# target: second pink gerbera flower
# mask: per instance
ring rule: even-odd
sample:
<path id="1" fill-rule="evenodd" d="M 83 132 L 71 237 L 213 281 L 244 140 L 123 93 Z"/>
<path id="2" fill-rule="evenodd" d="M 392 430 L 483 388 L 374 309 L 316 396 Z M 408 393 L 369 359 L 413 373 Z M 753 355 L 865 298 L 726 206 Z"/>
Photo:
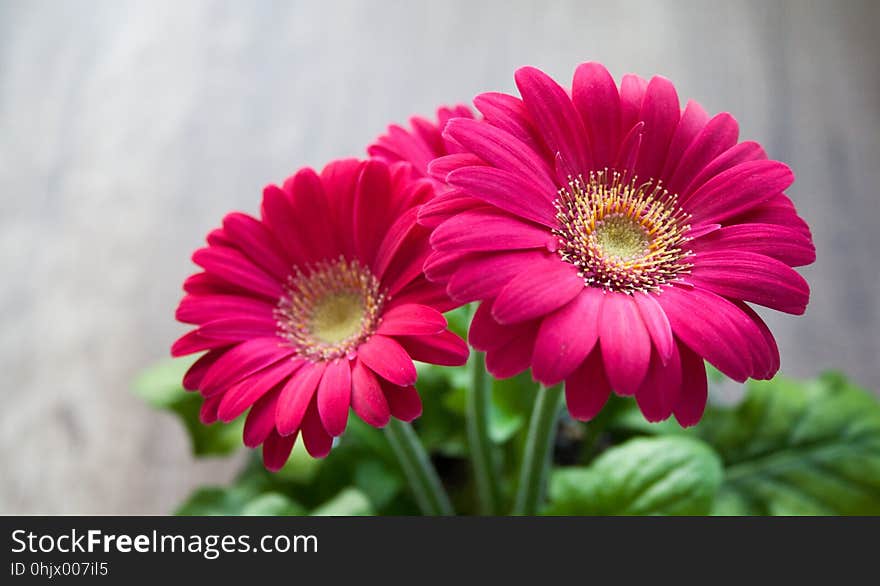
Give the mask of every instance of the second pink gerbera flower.
<path id="1" fill-rule="evenodd" d="M 206 351 L 185 375 L 184 387 L 199 390 L 204 397 L 202 421 L 230 421 L 247 412 L 243 442 L 252 448 L 262 444 L 265 467 L 278 470 L 285 462 L 299 433 L 310 455 L 321 457 L 329 452 L 333 438 L 345 430 L 350 406 L 368 424 L 383 427 L 392 416 L 409 421 L 421 414 L 421 402 L 414 386 L 417 377 L 413 360 L 449 365 L 464 364 L 468 353 L 465 342 L 447 330 L 442 312 L 453 307 L 442 288 L 427 282 L 421 269 L 429 250 L 427 230 L 416 223 L 417 207 L 434 194 L 430 182 L 414 179 L 409 164 L 388 165 L 379 161 L 344 160 L 329 164 L 319 175 L 306 167 L 279 187 L 271 185 L 265 189 L 260 220 L 238 212 L 227 215 L 221 228 L 208 235 L 208 246 L 195 252 L 192 259 L 205 270 L 185 281 L 186 295 L 177 310 L 178 320 L 198 326 L 173 344 L 174 356 Z"/>
<path id="2" fill-rule="evenodd" d="M 792 267 L 811 263 L 816 258 L 809 230 L 783 192 L 794 179 L 787 165 L 768 159 L 758 143 L 738 141 L 738 123 L 727 113 L 711 118 L 693 101 L 682 110 L 673 84 L 658 76 L 648 82 L 629 74 L 618 87 L 604 66 L 588 62 L 577 68 L 570 93 L 536 68 L 520 68 L 515 79 L 523 99 L 503 94 L 483 94 L 474 101 L 484 120 L 454 119 L 447 124 L 444 135 L 467 151 L 438 159 L 429 169 L 452 188 L 423 209 L 428 226 L 441 222 L 430 238 L 435 251 L 425 264 L 429 278 L 446 283 L 448 294 L 459 302 L 482 300 L 469 334 L 472 345 L 487 352 L 487 366 L 494 375 L 505 378 L 531 367 L 535 379 L 549 386 L 564 381 L 568 407 L 573 416 L 588 420 L 600 410 L 611 392 L 634 396 L 648 420 L 663 420 L 674 414 L 682 425 L 693 425 L 701 418 L 707 395 L 704 358 L 735 380 L 772 377 L 779 367 L 778 349 L 767 327 L 746 301 L 797 315 L 805 310 L 810 292 L 806 282 Z"/>

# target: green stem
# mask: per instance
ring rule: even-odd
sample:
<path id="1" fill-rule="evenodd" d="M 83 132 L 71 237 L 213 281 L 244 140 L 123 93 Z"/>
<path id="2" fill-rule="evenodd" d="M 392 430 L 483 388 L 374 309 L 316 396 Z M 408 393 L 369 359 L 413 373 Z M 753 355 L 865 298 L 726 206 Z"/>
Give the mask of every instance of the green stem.
<path id="1" fill-rule="evenodd" d="M 454 513 L 450 500 L 428 455 L 411 425 L 393 418 L 385 428 L 386 435 L 398 459 L 419 507 L 424 515 L 453 515 Z"/>
<path id="2" fill-rule="evenodd" d="M 485 357 L 483 353 L 474 351 L 471 359 L 472 377 L 471 384 L 466 392 L 466 411 L 467 435 L 474 472 L 481 514 L 488 515 L 498 514 L 501 497 L 499 473 L 494 457 L 493 445 L 489 432 L 489 425 L 492 385 L 492 380 L 485 367 Z"/>
<path id="3" fill-rule="evenodd" d="M 562 384 L 547 388 L 541 387 L 538 392 L 529 426 L 522 462 L 518 487 L 513 511 L 513 515 L 533 515 L 537 513 L 543 499 L 547 473 L 550 466 L 549 459 L 561 404 Z"/>

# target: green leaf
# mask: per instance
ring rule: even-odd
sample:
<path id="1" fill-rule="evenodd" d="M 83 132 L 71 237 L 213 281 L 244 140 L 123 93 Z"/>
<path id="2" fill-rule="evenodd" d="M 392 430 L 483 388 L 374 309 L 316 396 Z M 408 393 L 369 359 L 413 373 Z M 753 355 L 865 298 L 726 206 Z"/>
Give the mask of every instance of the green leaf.
<path id="1" fill-rule="evenodd" d="M 800 382 L 779 376 L 770 381 L 749 382 L 744 402 L 732 408 L 713 408 L 695 429 L 695 433 L 716 448 L 725 463 L 725 479 L 713 512 L 720 515 L 880 514 L 880 404 L 872 394 L 848 382 L 843 375 L 831 372 L 814 381 Z"/>
<path id="2" fill-rule="evenodd" d="M 588 467 L 560 468 L 553 473 L 550 483 L 550 505 L 545 513 L 564 515 L 701 515 L 709 512 L 722 479 L 721 463 L 716 454 L 706 445 L 698 440 L 676 436 L 636 438 L 603 453 Z"/>
<path id="3" fill-rule="evenodd" d="M 229 515 L 273 516 L 293 516 L 305 514 L 305 510 L 285 495 L 275 492 L 260 493 L 255 487 L 244 485 L 234 485 L 228 488 L 218 487 L 207 487 L 196 490 L 190 497 L 174 514 L 181 516 L 206 516 Z"/>
<path id="4" fill-rule="evenodd" d="M 185 391 L 181 384 L 182 378 L 194 361 L 191 357 L 161 361 L 140 374 L 133 383 L 133 392 L 154 408 L 172 412 L 182 421 L 190 438 L 193 453 L 198 456 L 231 454 L 242 446 L 241 438 L 244 421 L 243 416 L 228 424 L 220 422 L 209 425 L 203 424 L 198 418 L 203 398 L 197 393 Z"/>
<path id="5" fill-rule="evenodd" d="M 359 490 L 354 488 L 347 488 L 342 491 L 333 498 L 315 509 L 311 514 L 315 516 L 367 516 L 373 514 L 373 510 L 369 500 L 365 494 Z"/>

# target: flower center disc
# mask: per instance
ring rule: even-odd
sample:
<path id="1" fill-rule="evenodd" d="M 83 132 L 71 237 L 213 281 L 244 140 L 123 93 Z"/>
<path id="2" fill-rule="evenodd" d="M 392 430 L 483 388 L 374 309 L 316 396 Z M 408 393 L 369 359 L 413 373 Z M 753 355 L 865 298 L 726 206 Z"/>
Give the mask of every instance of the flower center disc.
<path id="1" fill-rule="evenodd" d="M 357 260 L 349 261 L 342 257 L 334 261 L 323 261 L 309 267 L 304 271 L 297 267 L 285 286 L 285 295 L 280 299 L 275 312 L 279 336 L 289 341 L 300 356 L 313 361 L 326 360 L 347 356 L 373 333 L 378 323 L 386 296 L 381 292 L 379 282 L 366 267 L 361 266 Z"/>
<path id="2" fill-rule="evenodd" d="M 678 205 L 676 196 L 667 192 L 658 182 L 649 181 L 638 185 L 635 179 L 625 183 L 620 173 L 605 171 L 591 173 L 587 181 L 581 177 L 569 180 L 569 186 L 559 190 L 555 203 L 559 228 L 553 231 L 559 238 L 558 252 L 563 260 L 576 266 L 586 285 L 625 293 L 658 291 L 662 286 L 690 270 L 691 266 L 686 260 L 689 254 L 685 247 L 689 215 Z"/>

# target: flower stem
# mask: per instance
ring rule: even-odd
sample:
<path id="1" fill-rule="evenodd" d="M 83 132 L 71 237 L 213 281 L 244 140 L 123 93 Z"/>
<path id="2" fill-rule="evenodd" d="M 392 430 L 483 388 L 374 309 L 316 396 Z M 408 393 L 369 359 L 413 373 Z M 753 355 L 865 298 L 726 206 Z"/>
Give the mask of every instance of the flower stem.
<path id="1" fill-rule="evenodd" d="M 551 387 L 541 387 L 538 391 L 531 418 L 525 445 L 515 503 L 512 513 L 516 515 L 536 515 L 543 499 L 550 454 L 560 408 L 563 385 L 559 384 Z"/>
<path id="2" fill-rule="evenodd" d="M 395 453 L 406 477 L 419 507 L 424 515 L 432 516 L 437 515 L 453 515 L 454 511 L 449 498 L 423 446 L 410 424 L 392 418 L 385 428 L 385 434 Z"/>
<path id="3" fill-rule="evenodd" d="M 485 367 L 485 354 L 474 351 L 471 359 L 472 377 L 471 384 L 466 392 L 466 416 L 469 450 L 473 465 L 479 505 L 481 514 L 488 515 L 498 514 L 501 496 L 499 475 L 493 452 L 493 446 L 489 433 L 489 424 L 492 384 L 492 380 Z"/>

